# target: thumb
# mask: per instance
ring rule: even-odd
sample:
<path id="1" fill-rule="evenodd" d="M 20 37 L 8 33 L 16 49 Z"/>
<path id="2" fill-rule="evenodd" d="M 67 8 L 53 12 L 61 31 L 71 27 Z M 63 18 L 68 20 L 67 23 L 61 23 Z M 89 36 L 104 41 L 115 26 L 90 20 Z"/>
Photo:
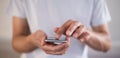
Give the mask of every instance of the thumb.
<path id="1" fill-rule="evenodd" d="M 68 42 L 66 42 L 69 47 L 70 44 L 70 37 L 68 36 L 66 36 L 66 41 Z"/>

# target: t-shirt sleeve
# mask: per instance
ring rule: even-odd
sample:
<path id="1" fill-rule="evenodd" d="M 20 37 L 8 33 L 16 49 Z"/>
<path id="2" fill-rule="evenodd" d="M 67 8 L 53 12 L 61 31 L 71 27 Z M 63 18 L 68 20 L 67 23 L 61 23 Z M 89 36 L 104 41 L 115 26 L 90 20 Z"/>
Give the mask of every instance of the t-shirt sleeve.
<path id="1" fill-rule="evenodd" d="M 94 0 L 93 10 L 92 15 L 91 22 L 91 26 L 98 26 L 102 24 L 109 23 L 107 22 L 111 21 L 111 17 L 108 10 L 105 0 Z"/>
<path id="2" fill-rule="evenodd" d="M 9 2 L 7 10 L 8 15 L 12 17 L 12 16 L 16 16 L 21 18 L 25 18 L 25 13 L 23 5 L 22 0 L 9 0 Z"/>

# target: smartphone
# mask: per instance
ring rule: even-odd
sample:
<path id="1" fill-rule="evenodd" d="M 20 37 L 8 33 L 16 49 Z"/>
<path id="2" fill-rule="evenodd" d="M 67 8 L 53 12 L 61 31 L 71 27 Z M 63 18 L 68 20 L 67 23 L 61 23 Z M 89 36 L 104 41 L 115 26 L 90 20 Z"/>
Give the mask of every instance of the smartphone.
<path id="1" fill-rule="evenodd" d="M 59 44 L 66 43 L 66 40 L 62 38 L 58 39 L 60 40 L 54 38 L 53 36 L 51 39 L 51 37 L 47 39 L 46 38 L 45 42 L 54 43 L 55 44 Z"/>

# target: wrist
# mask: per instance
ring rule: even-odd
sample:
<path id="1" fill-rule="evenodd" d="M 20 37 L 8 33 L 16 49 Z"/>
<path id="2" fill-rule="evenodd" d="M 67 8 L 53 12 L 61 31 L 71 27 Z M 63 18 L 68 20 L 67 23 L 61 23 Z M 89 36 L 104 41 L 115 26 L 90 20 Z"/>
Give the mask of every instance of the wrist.
<path id="1" fill-rule="evenodd" d="M 38 47 L 33 43 L 32 37 L 33 38 L 34 38 L 32 34 L 31 34 L 27 36 L 26 39 L 26 43 L 30 45 L 29 46 L 36 48 Z"/>

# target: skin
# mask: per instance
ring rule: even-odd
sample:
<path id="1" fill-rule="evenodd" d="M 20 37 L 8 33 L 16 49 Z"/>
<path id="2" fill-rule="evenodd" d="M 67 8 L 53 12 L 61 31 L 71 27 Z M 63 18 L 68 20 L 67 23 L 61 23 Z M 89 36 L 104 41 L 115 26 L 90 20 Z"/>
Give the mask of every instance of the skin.
<path id="1" fill-rule="evenodd" d="M 27 20 L 24 18 L 15 17 L 14 15 L 13 20 L 13 36 L 12 45 L 14 49 L 18 52 L 23 53 L 23 52 L 25 53 L 30 52 L 37 48 L 38 48 L 42 49 L 45 53 L 55 55 L 60 55 L 65 54 L 65 53 L 67 50 L 70 44 L 70 37 L 74 37 L 74 38 L 79 40 L 81 42 L 86 44 L 92 48 L 96 50 L 103 51 L 105 52 L 109 50 L 111 46 L 111 42 L 108 29 L 107 24 L 104 24 L 99 26 L 93 27 L 93 31 L 90 30 L 84 27 L 81 22 L 70 20 L 69 20 L 66 22 L 60 27 L 56 27 L 54 30 L 56 34 L 55 36 L 58 40 L 62 34 L 66 35 L 66 41 L 68 42 L 58 45 L 56 45 L 52 43 L 47 43 L 44 41 L 47 37 L 47 35 L 43 32 L 45 31 L 39 30 L 35 31 L 37 32 L 31 33 L 30 31 Z M 78 35 L 75 35 L 76 34 Z"/>

